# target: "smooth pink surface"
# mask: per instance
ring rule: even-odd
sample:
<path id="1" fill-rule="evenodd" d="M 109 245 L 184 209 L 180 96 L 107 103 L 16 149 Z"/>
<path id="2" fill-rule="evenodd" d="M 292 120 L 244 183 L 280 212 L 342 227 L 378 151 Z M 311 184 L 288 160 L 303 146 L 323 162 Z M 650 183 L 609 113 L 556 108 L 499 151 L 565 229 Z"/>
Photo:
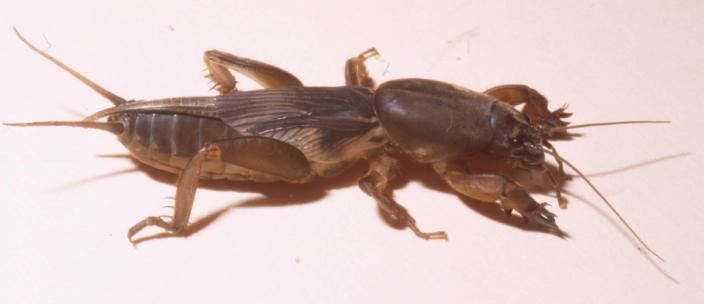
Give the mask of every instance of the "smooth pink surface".
<path id="1" fill-rule="evenodd" d="M 125 153 L 113 136 L 95 131 L 63 128 L 20 129 L 0 126 L 0 242 L 0 303 L 210 303 L 214 302 L 395 303 L 697 303 L 704 301 L 704 234 L 702 131 L 704 68 L 704 4 L 700 1 L 494 1 L 488 2 L 435 1 L 275 2 L 261 1 L 122 1 L 103 5 L 94 1 L 23 2 L 0 9 L 0 81 L 3 95 L 0 122 L 43 120 L 72 120 L 109 106 L 108 102 L 22 45 L 10 29 L 14 24 L 34 43 L 119 95 L 136 99 L 213 94 L 202 76 L 201 52 L 214 48 L 270 62 L 291 71 L 308 85 L 342 85 L 344 60 L 373 45 L 381 51 L 384 61 L 371 61 L 373 75 L 380 81 L 405 77 L 423 77 L 447 81 L 480 90 L 502 83 L 526 83 L 546 94 L 554 107 L 568 103 L 576 123 L 625 119 L 673 119 L 672 125 L 630 126 L 585 130 L 586 137 L 558 144 L 561 153 L 589 174 L 616 171 L 593 179 L 643 237 L 667 262 L 652 261 L 638 252 L 632 239 L 581 180 L 568 183 L 571 203 L 567 211 L 552 207 L 569 239 L 527 230 L 520 220 L 507 221 L 497 213 L 480 214 L 481 205 L 465 205 L 455 194 L 437 190 L 434 176 L 422 169 L 405 170 L 413 179 L 394 194 L 426 230 L 447 230 L 451 241 L 421 241 L 408 230 L 391 228 L 381 217 L 374 202 L 355 187 L 355 175 L 270 198 L 236 185 L 199 190 L 193 214 L 196 218 L 236 204 L 208 226 L 187 238 L 158 239 L 133 248 L 126 240 L 127 227 L 148 215 L 167 214 L 174 186 L 167 181 L 154 179 L 124 158 L 99 158 L 94 155 Z M 255 87 L 240 77 L 244 89 Z"/>

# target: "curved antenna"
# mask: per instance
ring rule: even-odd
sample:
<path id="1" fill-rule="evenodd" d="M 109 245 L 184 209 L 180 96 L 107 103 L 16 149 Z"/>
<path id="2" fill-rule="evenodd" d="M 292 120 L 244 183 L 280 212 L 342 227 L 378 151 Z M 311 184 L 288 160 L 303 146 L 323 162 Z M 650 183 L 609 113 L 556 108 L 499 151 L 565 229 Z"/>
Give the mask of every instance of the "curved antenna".
<path id="1" fill-rule="evenodd" d="M 543 168 L 547 174 L 553 185 L 555 191 L 559 206 L 562 209 L 566 209 L 567 205 L 567 201 L 562 197 L 562 191 L 561 186 L 562 186 L 558 180 L 550 170 L 545 162 L 543 164 Z M 560 174 L 560 180 L 564 180 L 565 175 L 564 167 L 562 161 L 556 158 L 556 161 L 558 165 L 558 169 Z M 553 151 L 553 153 L 557 154 L 556 148 L 553 145 L 544 140 L 543 145 Z"/>
<path id="2" fill-rule="evenodd" d="M 572 129 L 589 127 L 598 126 L 619 125 L 628 124 L 661 124 L 672 123 L 668 120 L 634 120 L 632 121 L 622 121 L 604 122 L 590 123 L 582 124 L 567 126 L 561 126 L 557 127 L 545 128 L 550 132 L 564 132 L 567 130 Z"/>
<path id="3" fill-rule="evenodd" d="M 664 259 L 651 249 L 640 237 L 635 231 L 621 215 L 615 208 L 606 198 L 591 182 L 583 173 L 568 161 L 554 152 L 548 149 L 543 148 L 544 152 L 553 156 L 557 160 L 562 162 L 568 166 L 578 174 L 597 194 L 624 225 L 646 250 L 652 254 L 663 262 L 664 262 Z"/>
<path id="4" fill-rule="evenodd" d="M 104 97 L 111 101 L 114 105 L 118 105 L 126 103 L 127 101 L 121 97 L 109 91 L 97 84 L 87 78 L 66 65 L 60 61 L 49 55 L 45 52 L 39 49 L 26 40 L 18 31 L 14 26 L 13 28 L 14 32 L 15 32 L 19 39 L 31 49 L 43 57 L 47 59 L 55 64 L 65 71 L 69 73 L 73 76 L 79 80 Z"/>

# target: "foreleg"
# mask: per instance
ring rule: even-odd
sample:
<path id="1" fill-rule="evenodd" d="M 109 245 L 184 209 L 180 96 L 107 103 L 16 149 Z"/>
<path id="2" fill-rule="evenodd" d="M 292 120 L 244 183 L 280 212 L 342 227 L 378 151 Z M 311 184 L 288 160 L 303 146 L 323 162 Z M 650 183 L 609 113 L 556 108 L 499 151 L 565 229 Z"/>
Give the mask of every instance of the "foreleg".
<path id="1" fill-rule="evenodd" d="M 548 102 L 546 98 L 537 91 L 525 85 L 517 84 L 511 84 L 493 87 L 483 92 L 513 106 L 525 104 L 522 112 L 526 114 L 533 122 L 550 127 L 566 126 L 568 123 L 561 120 L 572 115 L 565 112 L 565 106 L 553 111 L 548 110 Z"/>
<path id="2" fill-rule="evenodd" d="M 545 209 L 546 203 L 538 203 L 529 195 L 527 191 L 512 181 L 500 175 L 485 173 L 472 173 L 463 168 L 461 162 L 438 162 L 433 164 L 434 169 L 455 191 L 472 198 L 484 202 L 498 202 L 509 215 L 514 210 L 521 214 L 526 220 L 551 229 L 558 229 L 554 219 L 556 215 Z"/>

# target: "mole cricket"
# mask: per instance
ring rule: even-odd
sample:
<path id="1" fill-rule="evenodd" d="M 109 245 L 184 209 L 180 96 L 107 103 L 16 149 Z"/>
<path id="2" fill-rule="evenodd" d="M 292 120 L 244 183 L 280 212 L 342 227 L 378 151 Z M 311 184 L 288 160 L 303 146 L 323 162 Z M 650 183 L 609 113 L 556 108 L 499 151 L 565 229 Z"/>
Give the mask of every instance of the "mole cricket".
<path id="1" fill-rule="evenodd" d="M 376 86 L 365 67 L 365 60 L 379 54 L 374 47 L 346 61 L 345 68 L 346 85 L 335 87 L 304 86 L 293 74 L 270 64 L 216 50 L 205 51 L 204 57 L 207 73 L 219 95 L 213 96 L 180 97 L 151 100 L 127 100 L 105 89 L 30 43 L 14 28 L 19 39 L 35 52 L 52 62 L 112 102 L 114 106 L 91 115 L 81 121 L 47 121 L 23 123 L 4 123 L 11 126 L 67 126 L 97 129 L 113 133 L 136 160 L 154 168 L 178 175 L 173 217 L 149 216 L 133 225 L 128 232 L 129 241 L 146 226 L 156 226 L 172 233 L 179 233 L 187 227 L 199 179 L 216 179 L 236 181 L 305 183 L 314 179 L 338 176 L 360 160 L 368 162 L 369 170 L 358 182 L 360 188 L 377 202 L 380 208 L 394 220 L 402 222 L 419 237 L 425 239 L 448 239 L 444 231 L 423 231 L 404 207 L 391 198 L 387 185 L 399 175 L 399 159 L 405 158 L 431 167 L 454 191 L 478 201 L 499 204 L 509 216 L 514 210 L 527 221 L 553 231 L 558 229 L 554 214 L 546 209 L 547 203 L 536 202 L 522 184 L 498 172 L 479 172 L 473 169 L 471 159 L 479 156 L 502 160 L 515 170 L 541 171 L 549 176 L 560 207 L 565 208 L 566 202 L 560 192 L 566 164 L 591 187 L 645 249 L 661 260 L 645 243 L 595 186 L 573 165 L 561 156 L 549 140 L 570 139 L 569 130 L 584 127 L 638 123 L 668 123 L 668 121 L 625 121 L 571 125 L 563 120 L 571 115 L 563 107 L 550 111 L 546 98 L 536 90 L 521 84 L 501 85 L 479 92 L 444 82 L 417 78 L 392 80 Z M 230 69 L 250 78 L 264 88 L 259 90 L 239 91 Z M 555 173 L 547 168 L 546 154 L 554 159 L 559 170 Z"/>

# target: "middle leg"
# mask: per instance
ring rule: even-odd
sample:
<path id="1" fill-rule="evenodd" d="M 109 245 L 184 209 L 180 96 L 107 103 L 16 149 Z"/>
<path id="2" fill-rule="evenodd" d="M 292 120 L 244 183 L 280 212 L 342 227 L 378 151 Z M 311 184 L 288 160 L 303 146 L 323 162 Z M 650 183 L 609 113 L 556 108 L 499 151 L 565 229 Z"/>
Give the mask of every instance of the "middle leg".
<path id="1" fill-rule="evenodd" d="M 447 240 L 447 235 L 445 231 L 429 232 L 423 232 L 418 228 L 415 220 L 408 212 L 405 208 L 392 199 L 386 192 L 389 182 L 398 176 L 397 160 L 386 154 L 382 154 L 370 160 L 370 167 L 369 171 L 359 182 L 359 187 L 366 193 L 376 199 L 380 208 L 395 220 L 404 222 L 418 237 L 428 240 L 431 239 L 443 239 Z"/>

